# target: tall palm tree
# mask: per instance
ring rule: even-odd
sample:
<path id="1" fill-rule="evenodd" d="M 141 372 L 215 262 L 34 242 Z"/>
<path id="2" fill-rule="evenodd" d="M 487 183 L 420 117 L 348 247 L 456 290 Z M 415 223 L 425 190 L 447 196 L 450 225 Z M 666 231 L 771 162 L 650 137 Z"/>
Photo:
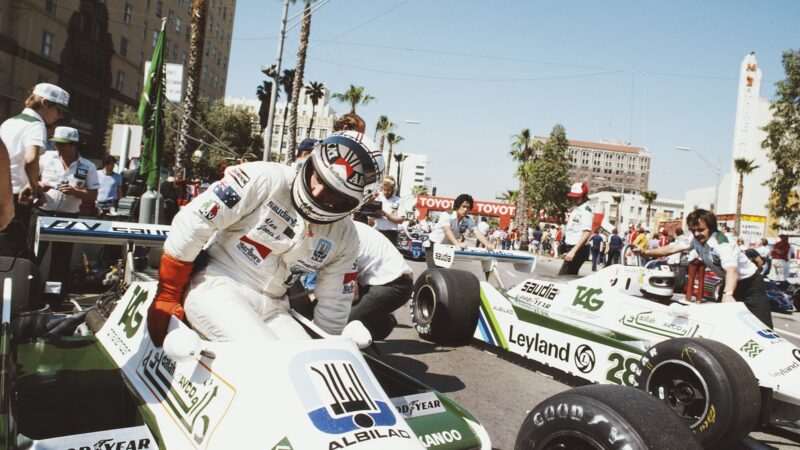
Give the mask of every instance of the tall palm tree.
<path id="1" fill-rule="evenodd" d="M 615 206 L 616 206 L 616 210 L 615 225 L 619 230 L 620 226 L 620 206 L 623 199 L 623 196 L 619 195 L 621 196 L 612 196 L 612 199 Z"/>
<path id="2" fill-rule="evenodd" d="M 503 200 L 512 203 L 516 203 L 518 197 L 519 191 L 510 190 L 506 190 L 505 192 L 501 194 L 502 201 Z"/>
<path id="3" fill-rule="evenodd" d="M 278 151 L 278 161 L 281 161 L 281 154 L 283 146 L 284 137 L 287 126 L 287 119 L 289 108 L 294 96 L 293 97 L 294 91 L 293 90 L 295 73 L 295 69 L 285 69 L 280 77 L 279 76 L 278 82 L 286 94 L 287 98 L 287 103 L 284 109 L 283 119 L 283 123 L 279 142 L 280 144 Z M 287 144 L 287 153 L 291 153 L 293 146 L 292 144 Z"/>
<path id="4" fill-rule="evenodd" d="M 398 153 L 394 155 L 394 158 L 397 163 L 397 186 L 395 195 L 399 195 L 401 184 L 401 168 L 402 162 L 409 156 L 406 154 Z M 390 148 L 391 150 L 391 143 Z M 388 174 L 388 169 L 387 172 Z"/>
<path id="5" fill-rule="evenodd" d="M 521 250 L 527 250 L 527 246 L 528 238 L 527 233 L 528 229 L 527 222 L 527 206 L 525 185 L 527 181 L 525 175 L 525 167 L 532 158 L 534 153 L 533 146 L 533 137 L 529 129 L 525 128 L 518 134 L 513 137 L 514 139 L 509 153 L 512 158 L 519 163 L 516 175 L 519 179 L 519 188 L 516 200 L 516 207 L 515 222 L 520 233 Z"/>
<path id="6" fill-rule="evenodd" d="M 260 127 L 262 134 L 266 127 L 268 118 L 269 105 L 273 83 L 269 81 L 265 80 L 257 87 L 256 94 L 260 102 L 260 107 L 258 112 Z"/>
<path id="7" fill-rule="evenodd" d="M 377 134 L 380 132 L 381 135 L 379 143 L 379 148 L 382 154 L 383 153 L 384 145 L 385 141 L 386 133 L 394 129 L 396 125 L 389 120 L 387 116 L 381 115 L 378 120 L 376 124 L 375 135 L 374 140 L 377 141 Z"/>
<path id="8" fill-rule="evenodd" d="M 743 180 L 744 176 L 749 174 L 760 166 L 754 164 L 754 160 L 749 160 L 745 158 L 738 158 L 734 160 L 734 170 L 738 173 L 739 177 L 737 200 L 735 223 L 734 228 L 734 232 L 736 236 L 739 236 L 740 230 L 740 226 L 741 208 L 743 196 Z"/>
<path id="9" fill-rule="evenodd" d="M 348 89 L 348 90 L 342 93 L 334 93 L 331 97 L 342 102 L 349 103 L 351 106 L 351 113 L 356 114 L 356 105 L 365 105 L 375 100 L 375 97 L 364 93 L 364 86 L 356 86 L 351 84 Z"/>
<path id="10" fill-rule="evenodd" d="M 304 0 L 305 6 L 300 32 L 300 40 L 298 48 L 296 66 L 293 81 L 292 91 L 299 94 L 303 84 L 304 72 L 309 40 L 311 21 L 311 3 L 315 0 Z M 289 162 L 294 160 L 297 141 L 297 111 L 299 103 L 299 95 L 297 95 L 290 99 L 289 142 L 287 148 Z M 296 3 L 296 0 L 291 0 L 292 3 Z"/>
<path id="11" fill-rule="evenodd" d="M 191 33 L 189 45 L 189 57 L 187 69 L 186 89 L 182 104 L 183 109 L 179 133 L 176 145 L 174 172 L 177 179 L 188 179 L 191 168 L 191 156 L 193 152 L 187 137 L 191 135 L 192 127 L 190 119 L 197 113 L 197 104 L 201 74 L 201 69 L 203 65 L 203 49 L 205 38 L 207 11 L 207 0 L 198 0 L 193 3 L 190 23 Z"/>
<path id="12" fill-rule="evenodd" d="M 649 230 L 650 228 L 650 224 L 651 206 L 655 201 L 658 195 L 656 191 L 642 191 L 641 194 L 643 201 L 647 204 L 646 217 L 646 225 Z"/>
<path id="13" fill-rule="evenodd" d="M 393 145 L 398 143 L 404 140 L 404 138 L 392 132 L 386 133 L 386 139 L 389 144 L 389 148 L 388 155 L 386 159 L 386 173 L 390 175 L 390 166 L 392 158 L 393 150 Z"/>
<path id="14" fill-rule="evenodd" d="M 323 83 L 312 81 L 306 87 L 306 94 L 309 98 L 312 104 L 312 110 L 308 128 L 307 132 L 307 136 L 311 137 L 310 136 L 313 125 L 315 108 L 319 102 L 325 95 L 325 87 Z"/>

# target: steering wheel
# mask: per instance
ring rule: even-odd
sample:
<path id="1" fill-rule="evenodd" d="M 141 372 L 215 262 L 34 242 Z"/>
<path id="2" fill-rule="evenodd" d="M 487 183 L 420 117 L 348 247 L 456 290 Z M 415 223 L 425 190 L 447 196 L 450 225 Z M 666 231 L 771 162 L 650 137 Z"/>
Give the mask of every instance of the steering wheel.
<path id="1" fill-rule="evenodd" d="M 638 254 L 634 253 L 633 249 L 638 247 L 634 245 L 629 243 L 623 247 L 621 255 L 621 262 L 623 266 L 641 267 L 641 259 Z M 635 264 L 628 264 L 628 260 L 629 256 L 631 259 L 635 259 L 636 263 Z"/>

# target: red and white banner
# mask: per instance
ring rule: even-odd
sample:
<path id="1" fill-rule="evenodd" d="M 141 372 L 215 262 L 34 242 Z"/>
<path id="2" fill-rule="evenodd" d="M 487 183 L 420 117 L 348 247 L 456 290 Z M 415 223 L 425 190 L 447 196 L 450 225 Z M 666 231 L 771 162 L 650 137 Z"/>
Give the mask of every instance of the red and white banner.
<path id="1" fill-rule="evenodd" d="M 511 219 L 515 214 L 516 210 L 516 205 L 509 203 L 502 203 L 475 201 L 473 207 L 468 213 L 484 216 L 492 216 L 500 218 L 499 223 L 501 227 L 508 226 Z M 455 199 L 449 198 L 420 195 L 417 199 L 416 207 L 419 212 L 419 217 L 426 217 L 429 210 L 440 211 L 453 211 L 453 204 Z"/>

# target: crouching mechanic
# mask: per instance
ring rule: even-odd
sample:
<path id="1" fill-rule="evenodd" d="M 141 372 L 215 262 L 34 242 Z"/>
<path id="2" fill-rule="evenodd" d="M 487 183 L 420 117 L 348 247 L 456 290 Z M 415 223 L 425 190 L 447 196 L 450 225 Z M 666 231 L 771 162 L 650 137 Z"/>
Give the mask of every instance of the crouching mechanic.
<path id="1" fill-rule="evenodd" d="M 393 243 L 379 231 L 371 227 L 363 221 L 356 220 L 355 225 L 359 240 L 356 264 L 358 272 L 358 298 L 351 309 L 348 321 L 360 320 L 370 332 L 374 341 L 383 340 L 389 335 L 397 323 L 392 313 L 407 302 L 413 290 L 413 272 Z"/>
<path id="2" fill-rule="evenodd" d="M 329 136 L 316 146 L 299 170 L 278 163 L 252 162 L 234 167 L 219 181 L 181 210 L 174 218 L 161 261 L 157 294 L 148 312 L 148 329 L 153 342 L 160 346 L 163 342 L 171 316 L 186 317 L 195 330 L 207 339 L 222 341 L 272 339 L 307 339 L 307 335 L 288 313 L 287 290 L 302 274 L 319 271 L 315 294 L 318 299 L 314 323 L 330 334 L 340 334 L 347 321 L 356 286 L 355 262 L 358 249 L 358 236 L 349 214 L 377 189 L 384 166 L 382 155 L 368 138 L 357 132 L 347 131 Z M 205 246 L 204 258 L 196 259 Z"/>
<path id="3" fill-rule="evenodd" d="M 634 249 L 634 251 L 648 257 L 660 257 L 686 250 L 694 250 L 708 269 L 716 273 L 724 281 L 721 302 L 742 301 L 750 312 L 771 329 L 773 325 L 770 304 L 766 295 L 764 283 L 756 265 L 744 254 L 734 242 L 729 242 L 727 237 L 717 229 L 717 220 L 715 215 L 707 210 L 696 209 L 687 216 L 686 223 L 693 236 L 692 240 L 679 240 L 666 246 L 654 249 Z"/>

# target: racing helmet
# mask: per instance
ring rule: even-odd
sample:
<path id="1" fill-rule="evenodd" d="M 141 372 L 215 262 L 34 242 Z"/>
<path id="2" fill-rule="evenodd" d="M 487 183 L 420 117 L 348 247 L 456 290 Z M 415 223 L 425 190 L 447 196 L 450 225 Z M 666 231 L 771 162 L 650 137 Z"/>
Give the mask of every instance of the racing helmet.
<path id="1" fill-rule="evenodd" d="M 383 173 L 385 165 L 381 152 L 371 140 L 363 134 L 353 131 L 343 131 L 332 134 L 316 145 L 309 156 L 304 160 L 292 185 L 292 201 L 295 208 L 304 218 L 313 223 L 330 223 L 343 218 L 358 208 L 377 192 Z M 319 198 L 312 196 L 312 174 L 317 183 L 322 183 L 325 187 L 323 195 Z"/>

